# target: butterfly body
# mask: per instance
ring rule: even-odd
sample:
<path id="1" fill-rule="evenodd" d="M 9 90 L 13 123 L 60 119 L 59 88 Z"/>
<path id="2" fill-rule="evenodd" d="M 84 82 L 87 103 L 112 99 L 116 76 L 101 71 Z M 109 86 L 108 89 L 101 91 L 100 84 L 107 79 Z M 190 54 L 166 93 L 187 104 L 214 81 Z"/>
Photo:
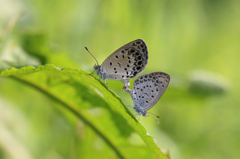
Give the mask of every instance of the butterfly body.
<path id="1" fill-rule="evenodd" d="M 133 108 L 137 113 L 139 115 L 143 115 L 141 116 L 147 117 L 147 111 L 153 107 L 158 101 L 164 93 L 167 88 L 170 81 L 170 77 L 167 73 L 161 72 L 153 72 L 155 73 L 146 74 L 141 76 L 137 79 L 135 81 L 133 86 L 133 90 L 124 87 L 124 91 L 127 91 L 131 96 L 134 102 L 134 104 Z"/>
<path id="2" fill-rule="evenodd" d="M 107 80 L 107 76 L 106 71 L 105 73 L 102 69 L 101 71 L 101 66 L 99 65 L 94 65 L 94 69 L 96 72 L 96 73 L 100 78 L 101 79 L 105 80 L 106 78 Z"/>
<path id="3" fill-rule="evenodd" d="M 106 80 L 108 79 L 122 81 L 124 84 L 124 86 L 128 87 L 130 86 L 129 81 L 130 78 L 133 78 L 138 74 L 144 70 L 148 62 L 148 50 L 146 44 L 142 39 L 138 39 L 138 40 L 133 41 L 123 46 L 110 55 L 102 64 L 103 65 L 96 65 L 95 64 L 94 69 L 96 71 L 97 75 L 99 75 L 100 79 Z"/>
<path id="4" fill-rule="evenodd" d="M 137 112 L 137 115 L 141 115 L 145 117 L 147 117 L 147 111 L 144 109 L 145 108 L 140 105 L 142 104 L 138 104 L 135 100 L 134 105 L 133 109 Z"/>

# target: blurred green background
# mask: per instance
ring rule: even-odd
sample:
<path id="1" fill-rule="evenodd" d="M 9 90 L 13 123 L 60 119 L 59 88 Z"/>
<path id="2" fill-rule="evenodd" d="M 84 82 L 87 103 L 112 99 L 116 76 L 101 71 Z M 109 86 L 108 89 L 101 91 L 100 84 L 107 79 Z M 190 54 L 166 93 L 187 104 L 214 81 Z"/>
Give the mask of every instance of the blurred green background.
<path id="1" fill-rule="evenodd" d="M 240 61 L 240 0 L 200 0 L 190 1 L 154 0 L 150 1 L 144 0 L 121 1 L 99 0 L 71 0 L 67 1 L 61 0 L 0 0 L 0 69 L 12 66 L 35 65 L 51 63 L 57 66 L 74 68 L 92 72 L 95 61 L 83 47 L 87 46 L 101 64 L 113 51 L 129 42 L 141 38 L 146 42 L 149 52 L 149 62 L 143 74 L 159 71 L 168 73 L 171 77 L 170 85 L 160 101 L 149 111 L 160 116 L 159 125 L 151 118 L 142 118 L 140 122 L 144 125 L 149 133 L 153 136 L 159 147 L 170 151 L 173 159 L 211 159 L 215 158 L 222 159 L 228 158 L 235 159 L 239 158 L 240 135 L 240 101 L 238 96 L 240 92 L 239 76 Z M 99 157 L 88 151 L 86 146 L 80 143 L 93 140 L 94 132 L 86 129 L 84 134 L 79 128 L 83 125 L 80 121 L 75 127 L 71 127 L 63 117 L 52 107 L 53 103 L 41 93 L 18 82 L 7 78 L 0 78 L 0 159 L 13 158 L 54 158 L 58 159 L 67 158 L 76 158 L 78 152 L 94 158 Z M 122 92 L 122 82 L 108 80 L 108 87 L 118 94 L 127 106 L 133 103 L 129 94 Z M 96 142 L 101 144 L 102 140 L 96 137 Z M 18 157 L 10 147 L 19 152 Z M 73 146 L 79 141 L 78 147 Z M 107 158 L 112 155 L 107 155 L 102 158 Z M 133 108 L 128 108 L 134 113 Z M 134 80 L 130 80 L 132 85 Z"/>

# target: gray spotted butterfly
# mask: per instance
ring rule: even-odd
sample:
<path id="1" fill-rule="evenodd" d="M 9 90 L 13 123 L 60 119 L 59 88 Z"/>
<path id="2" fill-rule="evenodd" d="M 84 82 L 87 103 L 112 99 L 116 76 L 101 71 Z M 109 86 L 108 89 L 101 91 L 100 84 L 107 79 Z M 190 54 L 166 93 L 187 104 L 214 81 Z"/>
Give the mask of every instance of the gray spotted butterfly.
<path id="1" fill-rule="evenodd" d="M 92 73 L 96 72 L 98 76 L 99 75 L 100 79 L 107 81 L 107 79 L 122 81 L 123 82 L 125 87 L 129 87 L 130 86 L 129 79 L 134 77 L 144 70 L 148 62 L 148 51 L 146 43 L 141 39 L 137 39 L 137 40 L 131 42 L 123 46 L 117 50 L 108 57 L 107 57 L 105 61 L 100 66 L 98 63 L 94 65 L 94 72 Z M 86 49 L 94 58 L 97 61 L 94 56 L 90 53 L 86 47 L 85 46 Z"/>
<path id="2" fill-rule="evenodd" d="M 151 113 L 150 112 L 146 112 L 155 105 L 164 93 L 167 88 L 170 81 L 170 77 L 167 73 L 161 72 L 153 72 L 155 73 L 146 74 L 141 76 L 137 79 L 134 81 L 133 90 L 130 89 L 126 87 L 123 88 L 123 90 L 128 92 L 131 96 L 134 102 L 133 108 L 137 113 L 137 115 L 141 115 L 140 118 L 139 118 L 140 120 L 141 116 L 148 117 L 147 113 Z"/>

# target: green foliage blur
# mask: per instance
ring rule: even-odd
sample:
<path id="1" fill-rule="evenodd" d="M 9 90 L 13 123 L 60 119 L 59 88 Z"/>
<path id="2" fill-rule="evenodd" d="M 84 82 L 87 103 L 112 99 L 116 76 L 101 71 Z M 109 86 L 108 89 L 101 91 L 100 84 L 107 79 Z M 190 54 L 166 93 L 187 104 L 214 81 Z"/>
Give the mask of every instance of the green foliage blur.
<path id="1" fill-rule="evenodd" d="M 223 159 L 228 158 L 235 159 L 239 158 L 240 136 L 240 122 L 239 118 L 240 110 L 240 101 L 238 96 L 240 92 L 239 78 L 240 58 L 240 1 L 234 0 L 202 0 L 190 1 L 154 0 L 150 1 L 144 0 L 123 1 L 91 0 L 71 0 L 67 1 L 59 0 L 48 1 L 44 0 L 0 0 L 0 70 L 13 66 L 18 67 L 26 65 L 41 65 L 50 63 L 60 67 L 74 68 L 92 72 L 95 61 L 84 48 L 85 45 L 97 59 L 101 63 L 113 52 L 128 42 L 141 38 L 146 42 L 149 52 L 149 62 L 143 74 L 159 71 L 168 73 L 171 77 L 170 85 L 161 100 L 149 111 L 160 116 L 159 125 L 150 117 L 139 120 L 154 139 L 160 148 L 170 152 L 173 159 Z M 116 157 L 109 147 L 94 132 L 81 121 L 72 120 L 72 124 L 62 116 L 61 112 L 56 110 L 52 101 L 39 92 L 15 80 L 1 77 L 0 82 L 0 159 L 17 158 L 29 159 L 34 158 L 54 159 L 69 158 L 112 158 Z M 109 80 L 108 87 L 121 97 L 123 102 L 127 105 L 133 104 L 130 96 L 122 91 L 123 83 Z M 141 144 L 136 136 L 135 144 Z M 133 85 L 134 78 L 130 84 Z M 73 114 L 68 114 L 73 118 Z M 133 109 L 129 108 L 134 113 Z"/>

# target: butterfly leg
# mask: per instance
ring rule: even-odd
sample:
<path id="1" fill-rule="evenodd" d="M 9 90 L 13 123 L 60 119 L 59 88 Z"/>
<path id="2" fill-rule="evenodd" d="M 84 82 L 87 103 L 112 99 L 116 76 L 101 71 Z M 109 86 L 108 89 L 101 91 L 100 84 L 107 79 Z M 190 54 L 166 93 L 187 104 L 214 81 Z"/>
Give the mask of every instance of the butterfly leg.
<path id="1" fill-rule="evenodd" d="M 108 89 L 108 82 L 106 77 L 105 82 L 105 83 Z"/>
<path id="2" fill-rule="evenodd" d="M 138 120 L 139 122 L 142 116 L 141 114 L 140 117 Z"/>

